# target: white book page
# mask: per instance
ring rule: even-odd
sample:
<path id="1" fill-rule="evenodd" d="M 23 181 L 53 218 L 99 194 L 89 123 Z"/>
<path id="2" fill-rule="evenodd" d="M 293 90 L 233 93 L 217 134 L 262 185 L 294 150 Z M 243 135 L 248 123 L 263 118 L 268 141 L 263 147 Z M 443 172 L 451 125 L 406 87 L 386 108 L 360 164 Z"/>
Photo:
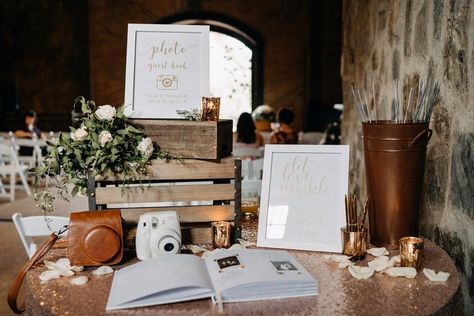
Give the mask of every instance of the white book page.
<path id="1" fill-rule="evenodd" d="M 253 250 L 240 249 L 238 250 L 229 250 L 212 254 L 205 258 L 205 263 L 216 292 L 220 293 L 224 301 L 226 301 L 226 296 L 235 298 L 231 300 L 248 300 L 246 293 L 253 293 L 252 288 L 258 288 L 261 293 L 267 290 L 276 292 L 281 290 L 285 293 L 290 293 L 295 290 L 309 284 L 314 290 L 314 296 L 316 292 L 317 285 L 314 279 L 290 254 L 285 251 Z M 234 295 L 238 293 L 242 293 L 242 297 L 236 299 Z M 265 295 L 268 299 L 271 295 Z"/>
<path id="2" fill-rule="evenodd" d="M 166 255 L 156 258 L 140 262 L 117 271 L 115 273 L 107 305 L 107 310 L 121 308 L 143 306 L 167 303 L 207 297 L 211 297 L 213 293 L 213 288 L 202 259 L 194 255 L 178 254 L 176 255 Z"/>

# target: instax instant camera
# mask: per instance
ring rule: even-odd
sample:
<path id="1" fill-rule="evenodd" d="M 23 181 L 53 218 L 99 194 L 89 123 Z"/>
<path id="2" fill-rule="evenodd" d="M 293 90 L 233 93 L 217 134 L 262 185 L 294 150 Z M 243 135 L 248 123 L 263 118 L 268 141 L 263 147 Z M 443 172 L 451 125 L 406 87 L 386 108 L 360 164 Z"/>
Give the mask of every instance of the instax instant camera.
<path id="1" fill-rule="evenodd" d="M 136 236 L 136 251 L 138 259 L 145 260 L 157 257 L 161 255 L 179 253 L 181 246 L 181 233 L 180 226 L 177 214 L 175 211 L 162 211 L 160 212 L 151 212 L 140 215 Z"/>

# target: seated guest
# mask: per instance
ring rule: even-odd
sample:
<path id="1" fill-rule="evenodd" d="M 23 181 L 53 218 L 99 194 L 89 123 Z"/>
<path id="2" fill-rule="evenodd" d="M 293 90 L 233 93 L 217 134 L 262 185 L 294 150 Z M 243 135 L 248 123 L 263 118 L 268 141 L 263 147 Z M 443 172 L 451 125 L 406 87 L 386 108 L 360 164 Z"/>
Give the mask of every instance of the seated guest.
<path id="1" fill-rule="evenodd" d="M 290 126 L 294 120 L 294 114 L 292 110 L 288 108 L 283 107 L 278 110 L 277 115 L 277 119 L 280 126 L 271 133 L 269 142 L 272 144 L 298 144 L 298 135 Z"/>
<path id="2" fill-rule="evenodd" d="M 15 136 L 19 138 L 28 138 L 32 139 L 36 137 L 37 138 L 43 138 L 42 134 L 40 130 L 37 125 L 37 114 L 32 109 L 25 114 L 24 119 L 24 124 L 23 128 L 16 131 L 15 132 Z"/>
<path id="3" fill-rule="evenodd" d="M 237 130 L 233 136 L 233 148 L 258 148 L 264 145 L 264 141 L 262 136 L 257 130 L 256 132 L 255 124 L 250 113 L 245 112 L 240 115 L 237 125 Z"/>
<path id="4" fill-rule="evenodd" d="M 19 138 L 30 138 L 28 139 L 39 138 L 44 139 L 45 137 L 41 132 L 37 125 L 37 115 L 35 111 L 31 110 L 25 114 L 24 119 L 24 125 L 22 129 L 15 131 L 15 136 Z M 33 152 L 33 147 L 20 146 L 19 151 L 19 156 L 32 156 Z"/>

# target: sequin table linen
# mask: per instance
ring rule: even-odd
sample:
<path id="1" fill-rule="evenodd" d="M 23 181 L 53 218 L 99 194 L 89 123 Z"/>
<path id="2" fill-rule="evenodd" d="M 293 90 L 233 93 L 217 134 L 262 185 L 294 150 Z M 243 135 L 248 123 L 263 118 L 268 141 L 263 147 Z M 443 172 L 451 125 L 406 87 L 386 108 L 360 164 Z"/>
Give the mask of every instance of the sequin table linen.
<path id="1" fill-rule="evenodd" d="M 454 263 L 444 251 L 429 240 L 425 240 L 425 260 L 415 279 L 392 278 L 387 275 L 378 273 L 368 280 L 358 280 L 352 277 L 347 269 L 338 269 L 337 263 L 326 259 L 324 253 L 289 250 L 299 262 L 315 277 L 319 285 L 319 295 L 314 297 L 298 298 L 224 304 L 225 315 L 397 315 L 462 314 L 462 298 L 460 294 L 460 279 Z M 100 277 L 92 276 L 90 267 L 76 275 L 87 275 L 90 279 L 86 285 L 78 286 L 70 284 L 70 278 L 64 277 L 43 283 L 38 279 L 39 274 L 46 269 L 42 263 L 28 273 L 26 280 L 26 315 L 218 315 L 217 308 L 213 306 L 210 299 L 156 306 L 106 312 L 105 308 L 113 278 L 112 274 Z M 423 267 L 449 272 L 451 275 L 447 282 L 437 283 L 429 281 L 422 273 Z M 256 222 L 244 222 L 244 237 L 248 240 L 256 240 Z M 48 259 L 53 260 L 65 255 L 64 250 L 54 250 L 48 254 Z M 390 255 L 396 255 L 399 251 L 391 251 Z M 137 261 L 134 259 L 124 264 L 130 264 Z M 372 260 L 371 255 L 366 258 Z M 360 265 L 367 265 L 363 261 Z"/>

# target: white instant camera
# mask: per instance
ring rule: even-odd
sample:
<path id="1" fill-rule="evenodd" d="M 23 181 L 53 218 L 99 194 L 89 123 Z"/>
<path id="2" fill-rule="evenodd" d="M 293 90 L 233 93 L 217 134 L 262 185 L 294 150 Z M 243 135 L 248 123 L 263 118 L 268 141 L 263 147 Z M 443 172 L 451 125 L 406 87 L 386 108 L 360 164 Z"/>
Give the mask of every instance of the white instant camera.
<path id="1" fill-rule="evenodd" d="M 177 214 L 175 211 L 162 211 L 160 212 L 151 212 L 140 215 L 136 236 L 136 252 L 138 259 L 145 260 L 157 257 L 161 255 L 170 254 L 175 254 L 180 252 L 181 244 L 181 233 L 180 226 Z"/>

